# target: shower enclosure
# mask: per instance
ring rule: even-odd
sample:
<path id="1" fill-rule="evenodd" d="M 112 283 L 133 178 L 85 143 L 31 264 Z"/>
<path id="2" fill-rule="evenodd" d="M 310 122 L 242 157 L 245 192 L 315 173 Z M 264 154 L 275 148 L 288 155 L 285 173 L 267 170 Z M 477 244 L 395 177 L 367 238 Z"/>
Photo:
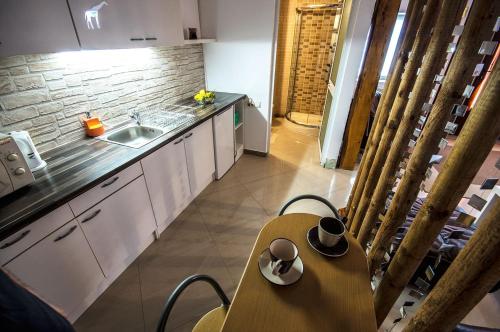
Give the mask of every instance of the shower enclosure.
<path id="1" fill-rule="evenodd" d="M 290 121 L 305 126 L 319 128 L 321 123 L 332 63 L 334 59 L 343 7 L 341 3 L 297 7 L 296 12 L 290 75 L 286 110 L 285 117 Z"/>

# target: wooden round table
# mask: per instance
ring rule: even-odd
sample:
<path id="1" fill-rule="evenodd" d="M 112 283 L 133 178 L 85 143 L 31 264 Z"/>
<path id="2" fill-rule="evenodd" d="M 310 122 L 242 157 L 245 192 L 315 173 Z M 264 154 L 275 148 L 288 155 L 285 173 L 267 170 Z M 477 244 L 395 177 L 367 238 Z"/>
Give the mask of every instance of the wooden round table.
<path id="1" fill-rule="evenodd" d="M 349 331 L 364 332 L 377 330 L 374 309 L 372 292 L 365 254 L 357 241 L 347 232 L 350 249 L 347 254 L 338 258 L 330 258 L 322 256 L 310 247 L 306 238 L 307 231 L 318 223 L 320 216 L 308 214 L 288 214 L 274 219 L 264 226 L 257 239 L 221 331 Z M 270 242 L 277 237 L 284 237 L 293 241 L 299 247 L 299 253 L 304 265 L 303 277 L 293 285 L 285 286 L 275 285 L 263 278 L 258 267 L 258 259 L 263 250 L 269 247 Z"/>

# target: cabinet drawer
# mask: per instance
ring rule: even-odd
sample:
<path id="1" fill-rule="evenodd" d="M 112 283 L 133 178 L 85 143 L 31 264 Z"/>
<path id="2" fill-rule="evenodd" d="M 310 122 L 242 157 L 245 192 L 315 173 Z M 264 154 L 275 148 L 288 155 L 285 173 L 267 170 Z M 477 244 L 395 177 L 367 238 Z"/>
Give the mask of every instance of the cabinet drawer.
<path id="1" fill-rule="evenodd" d="M 24 251 L 37 242 L 69 221 L 74 218 L 69 206 L 65 204 L 17 232 L 4 240 L 0 241 L 0 265 L 3 265 Z"/>
<path id="2" fill-rule="evenodd" d="M 98 185 L 87 191 L 69 202 L 69 204 L 76 217 L 119 189 L 138 177 L 142 174 L 142 169 L 139 162 L 138 162 L 110 177 Z"/>

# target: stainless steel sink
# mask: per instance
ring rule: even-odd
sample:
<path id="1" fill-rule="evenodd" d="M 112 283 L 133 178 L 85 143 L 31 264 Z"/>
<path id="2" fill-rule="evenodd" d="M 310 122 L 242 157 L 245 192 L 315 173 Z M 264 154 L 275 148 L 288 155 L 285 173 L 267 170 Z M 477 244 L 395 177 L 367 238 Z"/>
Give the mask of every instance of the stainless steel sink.
<path id="1" fill-rule="evenodd" d="M 119 144 L 134 148 L 139 148 L 154 140 L 159 137 L 165 133 L 165 131 L 161 129 L 147 126 L 133 124 L 126 127 L 115 130 L 106 135 L 99 137 L 99 139 L 113 143 Z"/>

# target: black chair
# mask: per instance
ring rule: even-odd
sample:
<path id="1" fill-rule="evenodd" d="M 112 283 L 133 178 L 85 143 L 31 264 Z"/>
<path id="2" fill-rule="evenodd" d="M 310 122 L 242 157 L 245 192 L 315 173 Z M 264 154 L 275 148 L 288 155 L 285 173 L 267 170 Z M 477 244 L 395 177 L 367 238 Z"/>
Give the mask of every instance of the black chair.
<path id="1" fill-rule="evenodd" d="M 293 198 L 286 202 L 280 210 L 278 216 L 282 216 L 291 205 L 299 201 L 308 200 L 317 201 L 324 204 L 331 212 L 332 212 L 333 216 L 340 220 L 342 220 L 341 216 L 339 214 L 337 209 L 326 199 L 320 196 L 315 195 L 311 194 L 303 194 L 305 195 L 300 195 Z M 316 211 L 310 211 L 313 212 L 318 212 Z M 323 215 L 321 216 L 325 216 L 327 215 Z M 313 213 L 316 214 L 318 213 Z"/>
<path id="2" fill-rule="evenodd" d="M 197 332 L 206 331 L 220 331 L 228 309 L 231 303 L 217 281 L 207 275 L 192 275 L 180 283 L 172 293 L 166 302 L 161 314 L 160 320 L 158 323 L 156 331 L 159 332 L 164 332 L 166 324 L 171 311 L 176 301 L 181 294 L 188 286 L 197 281 L 203 281 L 208 283 L 212 286 L 222 302 L 221 306 L 212 310 L 203 316 L 192 330 Z"/>

